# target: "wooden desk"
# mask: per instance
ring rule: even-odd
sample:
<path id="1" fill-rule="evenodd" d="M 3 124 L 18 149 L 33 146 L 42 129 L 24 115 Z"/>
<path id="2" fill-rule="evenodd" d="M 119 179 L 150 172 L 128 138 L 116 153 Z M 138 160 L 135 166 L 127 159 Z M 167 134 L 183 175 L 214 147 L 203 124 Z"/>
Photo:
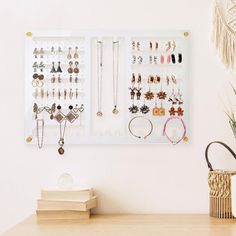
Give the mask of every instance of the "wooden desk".
<path id="1" fill-rule="evenodd" d="M 37 218 L 34 214 L 1 236 L 81 236 L 135 236 L 209 236 L 236 236 L 236 220 L 223 220 L 210 217 L 206 215 L 96 215 L 92 216 L 90 220 L 78 221 L 70 221 L 64 222 L 58 221 L 50 222 L 37 222 Z"/>

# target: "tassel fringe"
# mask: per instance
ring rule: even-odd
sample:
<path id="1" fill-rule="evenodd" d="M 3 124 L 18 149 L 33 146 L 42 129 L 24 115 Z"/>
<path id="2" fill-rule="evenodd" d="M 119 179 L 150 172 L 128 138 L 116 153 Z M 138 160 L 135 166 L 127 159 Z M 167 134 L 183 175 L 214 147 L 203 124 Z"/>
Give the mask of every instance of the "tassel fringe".
<path id="1" fill-rule="evenodd" d="M 215 0 L 214 14 L 213 19 L 214 17 L 213 28 L 213 32 L 212 36 L 213 44 L 214 42 L 216 48 L 219 52 L 223 64 L 235 74 L 236 72 L 236 67 L 235 63 L 236 59 L 236 41 L 235 43 L 236 37 L 236 33 L 228 26 L 226 21 L 221 11 L 219 6 Z"/>

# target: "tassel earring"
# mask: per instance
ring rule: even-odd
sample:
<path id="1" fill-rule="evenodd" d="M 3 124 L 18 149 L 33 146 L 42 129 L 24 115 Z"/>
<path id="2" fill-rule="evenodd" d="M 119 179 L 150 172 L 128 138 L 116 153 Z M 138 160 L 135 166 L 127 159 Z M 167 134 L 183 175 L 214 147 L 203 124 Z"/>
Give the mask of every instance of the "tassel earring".
<path id="1" fill-rule="evenodd" d="M 50 72 L 51 73 L 56 73 L 55 66 L 55 62 L 52 62 L 52 68 Z"/>
<path id="2" fill-rule="evenodd" d="M 60 64 L 61 64 L 59 60 L 58 64 L 57 73 L 62 73 L 62 70 Z"/>

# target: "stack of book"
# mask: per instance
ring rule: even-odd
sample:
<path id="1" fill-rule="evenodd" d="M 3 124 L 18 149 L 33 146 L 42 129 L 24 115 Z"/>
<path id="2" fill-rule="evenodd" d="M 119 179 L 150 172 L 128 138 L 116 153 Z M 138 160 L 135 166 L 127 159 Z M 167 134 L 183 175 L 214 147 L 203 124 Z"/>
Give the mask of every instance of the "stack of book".
<path id="1" fill-rule="evenodd" d="M 37 203 L 37 218 L 40 220 L 52 220 L 50 219 L 59 220 L 75 220 L 90 219 L 90 210 L 95 207 L 96 207 L 97 203 L 97 197 L 93 195 L 93 189 L 76 189 L 74 190 L 41 190 L 41 199 Z"/>

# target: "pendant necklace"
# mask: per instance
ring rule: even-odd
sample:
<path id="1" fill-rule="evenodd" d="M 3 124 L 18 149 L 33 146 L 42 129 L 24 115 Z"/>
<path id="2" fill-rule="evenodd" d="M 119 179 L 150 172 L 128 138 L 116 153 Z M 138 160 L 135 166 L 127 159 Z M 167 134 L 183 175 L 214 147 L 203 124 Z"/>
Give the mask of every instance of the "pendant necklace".
<path id="1" fill-rule="evenodd" d="M 36 128 L 37 136 L 37 140 L 39 149 L 41 149 L 43 147 L 44 131 L 44 119 L 37 119 Z M 41 135 L 39 133 L 41 127 Z M 41 136 L 41 138 L 39 137 Z"/>
<path id="2" fill-rule="evenodd" d="M 118 91 L 118 86 L 119 68 L 119 41 L 113 41 L 113 99 L 114 107 L 112 111 L 113 114 L 118 114 L 119 112 L 118 108 L 117 110 Z"/>
<path id="3" fill-rule="evenodd" d="M 60 146 L 58 150 L 58 153 L 61 155 L 63 155 L 65 151 L 63 147 L 64 147 L 64 140 L 65 132 L 66 128 L 67 120 L 64 120 L 64 121 L 60 123 L 60 138 L 58 142 L 59 146 Z M 61 124 L 64 122 L 64 125 Z"/>
<path id="4" fill-rule="evenodd" d="M 98 117 L 102 117 L 103 115 L 102 110 L 101 112 L 102 100 L 102 80 L 103 70 L 102 72 L 103 66 L 103 42 L 101 41 L 97 41 L 97 73 L 98 79 L 97 77 L 98 83 L 98 87 L 97 85 L 98 91 L 98 100 L 97 98 L 98 104 L 98 109 L 96 114 Z"/>

